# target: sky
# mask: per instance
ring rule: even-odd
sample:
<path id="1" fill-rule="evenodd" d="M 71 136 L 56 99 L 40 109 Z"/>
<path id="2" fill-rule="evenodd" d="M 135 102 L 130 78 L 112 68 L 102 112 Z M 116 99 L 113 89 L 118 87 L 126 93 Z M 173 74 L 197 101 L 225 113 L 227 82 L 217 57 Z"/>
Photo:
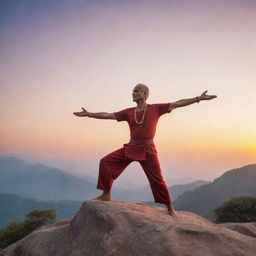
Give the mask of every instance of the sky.
<path id="1" fill-rule="evenodd" d="M 132 90 L 137 83 L 145 83 L 149 88 L 148 103 L 165 103 L 198 96 L 208 89 L 208 94 L 218 95 L 215 99 L 194 104 L 176 109 L 160 118 L 154 140 L 156 145 L 164 177 L 169 185 L 200 179 L 212 180 L 228 170 L 256 162 L 256 141 L 254 112 L 256 108 L 256 17 L 256 1 L 252 0 L 164 0 L 155 1 L 147 0 L 72 0 L 0 0 L 0 114 L 1 118 L 0 133 L 0 154 L 18 156 L 31 161 L 53 165 L 71 173 L 91 176 L 97 178 L 99 161 L 102 157 L 119 148 L 129 141 L 129 128 L 127 123 L 114 120 L 105 120 L 76 117 L 71 113 L 80 111 L 82 107 L 91 112 L 114 112 L 137 105 L 132 100 Z M 147 184 L 146 176 L 137 162 L 132 162 L 116 182 L 118 186 L 141 186 Z"/>

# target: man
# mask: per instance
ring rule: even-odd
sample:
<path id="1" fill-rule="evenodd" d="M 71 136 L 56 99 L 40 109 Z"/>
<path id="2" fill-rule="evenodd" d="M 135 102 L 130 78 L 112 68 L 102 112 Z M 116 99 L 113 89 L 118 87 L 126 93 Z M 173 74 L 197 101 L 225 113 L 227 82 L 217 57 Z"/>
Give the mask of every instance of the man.
<path id="1" fill-rule="evenodd" d="M 155 202 L 161 203 L 166 205 L 169 214 L 174 217 L 176 216 L 167 186 L 162 176 L 162 173 L 158 158 L 157 152 L 153 140 L 155 133 L 158 120 L 161 115 L 169 113 L 176 108 L 186 106 L 202 100 L 208 100 L 218 97 L 215 95 L 206 95 L 207 91 L 194 98 L 184 99 L 171 103 L 149 104 L 146 101 L 149 95 L 149 90 L 147 86 L 143 84 L 137 84 L 133 90 L 133 101 L 137 103 L 137 107 L 127 108 L 118 112 L 110 113 L 103 112 L 95 113 L 89 112 L 82 107 L 83 112 L 74 112 L 73 114 L 80 117 L 87 116 L 91 118 L 106 119 L 113 119 L 119 121 L 127 121 L 130 128 L 130 139 L 129 143 L 124 144 L 123 147 L 103 157 L 100 161 L 97 189 L 103 190 L 103 194 L 94 199 L 106 201 L 111 200 L 111 189 L 113 181 L 118 177 L 131 162 L 138 161 L 142 167 L 149 181 Z"/>

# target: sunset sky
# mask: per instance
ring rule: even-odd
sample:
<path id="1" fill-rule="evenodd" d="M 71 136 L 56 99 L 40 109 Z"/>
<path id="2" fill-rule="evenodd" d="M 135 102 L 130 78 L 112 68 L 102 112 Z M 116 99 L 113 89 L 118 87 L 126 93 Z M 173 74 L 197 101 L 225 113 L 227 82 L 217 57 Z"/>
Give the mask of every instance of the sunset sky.
<path id="1" fill-rule="evenodd" d="M 212 180 L 228 170 L 256 162 L 256 120 L 255 116 L 256 104 L 256 0 L 172 0 L 168 1 L 132 0 L 50 0 L 0 0 L 0 117 L 0 153 L 4 155 L 14 155 L 62 168 L 71 173 L 83 173 L 94 177 L 98 177 L 98 163 L 101 157 L 119 148 L 129 141 L 129 129 L 126 122 L 75 117 L 72 113 L 79 110 L 83 107 L 91 112 L 114 112 L 136 105 L 132 100 L 132 90 L 137 83 L 145 83 L 150 89 L 148 103 L 165 103 L 198 96 L 206 90 L 211 94 L 218 95 L 216 99 L 205 101 L 176 109 L 160 118 L 155 140 L 164 176 L 170 186 L 178 180 L 201 179 Z M 138 163 L 134 162 L 125 171 L 117 182 L 138 185 L 147 184 L 146 177 Z"/>

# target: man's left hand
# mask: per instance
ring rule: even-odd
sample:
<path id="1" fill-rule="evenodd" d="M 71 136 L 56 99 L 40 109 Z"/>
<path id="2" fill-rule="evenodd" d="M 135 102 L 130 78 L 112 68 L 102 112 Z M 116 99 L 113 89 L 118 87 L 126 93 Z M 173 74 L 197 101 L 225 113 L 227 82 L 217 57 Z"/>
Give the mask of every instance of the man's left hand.
<path id="1" fill-rule="evenodd" d="M 199 100 L 210 100 L 217 97 L 217 95 L 209 95 L 205 94 L 207 93 L 207 89 L 205 92 L 203 92 L 199 98 L 201 99 Z"/>

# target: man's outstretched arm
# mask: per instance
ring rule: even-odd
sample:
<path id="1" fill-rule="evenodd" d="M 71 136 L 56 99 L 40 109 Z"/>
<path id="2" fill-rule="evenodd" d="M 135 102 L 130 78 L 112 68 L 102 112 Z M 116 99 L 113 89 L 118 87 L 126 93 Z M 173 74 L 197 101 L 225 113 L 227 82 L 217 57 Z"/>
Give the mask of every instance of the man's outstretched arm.
<path id="1" fill-rule="evenodd" d="M 87 116 L 92 118 L 103 119 L 112 119 L 116 120 L 115 115 L 114 117 L 114 113 L 110 113 L 102 112 L 95 113 L 89 112 L 82 107 L 82 110 L 84 111 L 78 112 L 73 112 L 73 114 L 79 117 L 83 117 Z"/>
<path id="2" fill-rule="evenodd" d="M 207 91 L 206 91 L 199 96 L 192 98 L 187 99 L 183 99 L 173 102 L 172 103 L 170 106 L 170 112 L 173 108 L 174 109 L 178 107 L 181 107 L 189 105 L 197 102 L 198 103 L 200 102 L 198 101 L 205 100 L 210 100 L 217 97 L 216 95 L 206 95 Z"/>

